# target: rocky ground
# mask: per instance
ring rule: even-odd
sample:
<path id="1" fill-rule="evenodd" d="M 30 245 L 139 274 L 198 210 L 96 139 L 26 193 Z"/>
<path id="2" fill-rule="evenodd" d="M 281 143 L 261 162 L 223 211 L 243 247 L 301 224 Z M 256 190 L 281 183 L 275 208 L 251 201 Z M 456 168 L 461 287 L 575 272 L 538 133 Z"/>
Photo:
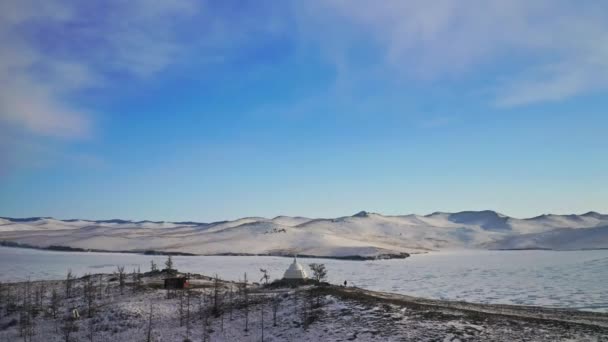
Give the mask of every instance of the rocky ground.
<path id="1" fill-rule="evenodd" d="M 501 305 L 487 305 L 439 301 L 334 286 L 289 288 L 277 287 L 268 288 L 257 284 L 219 281 L 200 275 L 192 276 L 190 290 L 168 293 L 162 287 L 162 282 L 167 273 L 127 274 L 121 294 L 120 276 L 107 274 L 82 277 L 74 280 L 70 296 L 66 297 L 66 280 L 3 284 L 0 288 L 0 341 L 187 341 L 342 341 L 608 341 L 608 314 Z M 74 318 L 75 308 L 79 317 Z M 57 292 L 53 301 L 53 289 Z"/>

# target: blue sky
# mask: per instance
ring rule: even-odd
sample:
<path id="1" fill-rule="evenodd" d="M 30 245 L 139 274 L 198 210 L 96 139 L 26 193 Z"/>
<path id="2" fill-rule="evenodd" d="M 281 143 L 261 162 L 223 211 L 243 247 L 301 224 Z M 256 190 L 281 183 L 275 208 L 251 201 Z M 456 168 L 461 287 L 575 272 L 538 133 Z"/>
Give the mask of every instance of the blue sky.
<path id="1" fill-rule="evenodd" d="M 434 1 L 385 1 L 378 5 L 367 1 L 142 1 L 6 1 L 0 6 L 0 216 L 52 216 L 60 218 L 183 220 L 209 221 L 249 216 L 297 215 L 319 217 L 348 215 L 363 210 L 394 214 L 490 209 L 521 218 L 546 213 L 608 212 L 608 138 L 608 4 L 598 1 Z"/>

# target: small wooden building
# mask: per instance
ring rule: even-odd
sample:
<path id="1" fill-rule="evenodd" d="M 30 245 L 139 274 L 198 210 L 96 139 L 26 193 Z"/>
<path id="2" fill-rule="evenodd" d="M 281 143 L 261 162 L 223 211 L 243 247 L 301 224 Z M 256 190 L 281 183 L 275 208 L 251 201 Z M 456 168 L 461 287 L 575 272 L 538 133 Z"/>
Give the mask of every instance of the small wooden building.
<path id="1" fill-rule="evenodd" d="M 175 277 L 173 278 L 168 278 L 164 279 L 164 288 L 167 289 L 184 289 L 189 287 L 189 283 L 188 282 L 189 278 L 185 277 Z"/>

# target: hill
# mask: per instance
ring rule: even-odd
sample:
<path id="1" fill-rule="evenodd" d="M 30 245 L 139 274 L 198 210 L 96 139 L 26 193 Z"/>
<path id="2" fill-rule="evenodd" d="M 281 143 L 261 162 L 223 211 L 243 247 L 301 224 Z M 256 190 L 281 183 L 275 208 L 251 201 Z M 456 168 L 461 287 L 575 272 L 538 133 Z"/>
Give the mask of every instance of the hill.
<path id="1" fill-rule="evenodd" d="M 411 215 L 389 216 L 362 211 L 351 216 L 316 219 L 301 217 L 278 216 L 274 218 L 250 217 L 235 220 L 208 223 L 196 222 L 135 221 L 119 220 L 60 220 L 47 217 L 23 218 L 0 218 L 0 240 L 43 248 L 62 246 L 87 250 L 179 252 L 204 255 L 217 254 L 256 254 L 289 255 L 294 254 L 335 257 L 394 255 L 405 253 L 418 253 L 436 250 L 469 248 L 502 249 L 528 248 L 568 249 L 608 248 L 608 215 L 591 212 L 580 215 L 545 215 L 524 219 L 513 218 L 490 210 L 452 213 L 437 212 L 429 215 Z"/>

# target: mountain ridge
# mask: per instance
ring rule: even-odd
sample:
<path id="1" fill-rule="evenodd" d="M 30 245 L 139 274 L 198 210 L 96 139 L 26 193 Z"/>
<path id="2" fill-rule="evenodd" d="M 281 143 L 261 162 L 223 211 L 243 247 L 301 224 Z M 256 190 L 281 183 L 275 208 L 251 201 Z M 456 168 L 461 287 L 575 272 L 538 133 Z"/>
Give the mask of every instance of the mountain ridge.
<path id="1" fill-rule="evenodd" d="M 15 217 L 5 216 L 0 216 L 0 219 L 8 220 L 14 222 L 29 222 L 44 219 L 50 219 L 65 222 L 70 222 L 85 221 L 99 223 L 169 223 L 189 225 L 205 225 L 228 222 L 245 219 L 258 219 L 273 220 L 281 218 L 314 219 L 302 216 L 277 215 L 272 218 L 268 218 L 255 216 L 248 216 L 239 218 L 232 220 L 224 220 L 207 222 L 197 221 L 142 220 L 131 220 L 114 218 L 110 219 L 100 219 L 96 220 L 77 218 L 65 219 L 61 219 L 50 216 Z M 362 210 L 350 216 L 340 216 L 333 219 L 357 216 L 362 217 L 372 214 L 388 217 L 400 217 L 407 216 L 430 217 L 441 214 L 451 215 L 469 213 L 491 213 L 508 218 L 520 220 L 531 220 L 543 217 L 550 216 L 572 217 L 579 216 L 597 217 L 608 218 L 608 214 L 603 214 L 596 211 L 589 211 L 582 214 L 554 214 L 548 213 L 526 218 L 518 218 L 500 213 L 494 210 L 487 209 L 481 210 L 469 210 L 454 212 L 445 212 L 437 211 L 426 215 L 414 214 L 408 214 L 386 215 Z M 313 218 L 316 219 L 331 219 L 333 218 Z"/>
<path id="2" fill-rule="evenodd" d="M 426 215 L 385 215 L 364 211 L 348 216 L 333 218 L 312 218 L 280 215 L 273 218 L 251 217 L 206 223 L 191 221 L 133 221 L 117 219 L 103 220 L 88 220 L 76 219 L 62 220 L 46 217 L 22 218 L 0 217 L 0 241 L 29 245 L 37 247 L 60 246 L 89 250 L 130 251 L 153 250 L 157 251 L 196 254 L 267 254 L 272 253 L 338 257 L 355 256 L 370 257 L 389 254 L 418 253 L 448 249 L 518 249 L 522 248 L 571 249 L 608 248 L 608 216 L 595 212 L 589 212 L 579 215 L 560 215 L 548 214 L 522 219 L 510 217 L 491 210 L 478 211 L 463 211 L 454 213 L 438 212 Z"/>

